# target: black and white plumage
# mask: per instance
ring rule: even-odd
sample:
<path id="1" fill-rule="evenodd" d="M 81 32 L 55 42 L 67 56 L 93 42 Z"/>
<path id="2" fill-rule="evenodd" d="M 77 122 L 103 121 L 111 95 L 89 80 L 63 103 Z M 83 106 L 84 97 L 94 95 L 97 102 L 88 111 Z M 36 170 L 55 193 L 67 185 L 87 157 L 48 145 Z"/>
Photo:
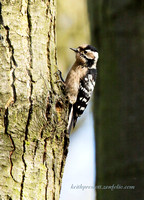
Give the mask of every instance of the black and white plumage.
<path id="1" fill-rule="evenodd" d="M 66 91 L 70 105 L 69 113 L 68 132 L 70 133 L 71 128 L 75 126 L 78 117 L 83 113 L 86 108 L 91 96 L 95 86 L 97 70 L 96 71 L 96 66 L 98 58 L 98 53 L 95 47 L 94 47 L 90 45 L 82 45 L 75 49 L 71 48 L 72 50 L 76 52 L 76 60 L 74 64 L 70 70 L 66 78 L 65 85 Z"/>
<path id="2" fill-rule="evenodd" d="M 91 96 L 94 89 L 96 78 L 96 69 L 88 69 L 88 71 L 84 78 L 85 79 L 80 80 L 80 85 L 78 93 L 77 100 L 75 104 L 73 104 L 73 113 L 74 121 L 73 125 L 74 127 L 77 120 L 78 117 L 83 114 L 83 113 L 87 106 Z"/>

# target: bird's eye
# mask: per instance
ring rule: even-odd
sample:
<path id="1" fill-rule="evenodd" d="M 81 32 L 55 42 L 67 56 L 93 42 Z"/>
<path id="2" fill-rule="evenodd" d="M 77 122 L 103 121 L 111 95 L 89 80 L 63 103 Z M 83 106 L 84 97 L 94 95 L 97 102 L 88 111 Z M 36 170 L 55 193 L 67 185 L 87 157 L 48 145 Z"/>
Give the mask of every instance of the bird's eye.
<path id="1" fill-rule="evenodd" d="M 84 50 L 84 54 L 88 53 L 86 52 L 88 51 Z"/>

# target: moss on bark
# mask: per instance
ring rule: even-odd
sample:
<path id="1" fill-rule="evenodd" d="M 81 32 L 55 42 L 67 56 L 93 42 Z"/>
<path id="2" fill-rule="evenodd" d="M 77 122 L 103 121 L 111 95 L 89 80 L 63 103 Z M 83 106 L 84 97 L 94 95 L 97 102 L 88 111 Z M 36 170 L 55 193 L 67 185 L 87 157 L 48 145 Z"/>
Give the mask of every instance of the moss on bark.
<path id="1" fill-rule="evenodd" d="M 3 199 L 39 199 L 58 200 L 60 192 L 62 178 L 69 140 L 69 137 L 66 131 L 67 121 L 67 102 L 61 85 L 57 83 L 57 77 L 55 73 L 57 70 L 56 45 L 56 35 L 55 31 L 56 21 L 56 0 L 44 1 L 23 1 L 3 1 L 1 4 L 1 25 L 0 56 L 1 60 L 0 65 L 0 78 L 1 82 L 0 89 L 0 169 L 0 198 Z"/>

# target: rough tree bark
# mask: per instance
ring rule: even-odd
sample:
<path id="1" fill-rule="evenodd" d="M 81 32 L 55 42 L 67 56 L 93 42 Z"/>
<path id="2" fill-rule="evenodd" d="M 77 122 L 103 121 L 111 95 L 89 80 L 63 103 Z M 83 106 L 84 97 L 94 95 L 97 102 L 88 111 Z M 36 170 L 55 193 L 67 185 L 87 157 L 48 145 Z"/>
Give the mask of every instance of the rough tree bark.
<path id="1" fill-rule="evenodd" d="M 65 96 L 63 92 L 63 87 L 56 82 L 58 78 L 55 72 L 57 72 L 56 41 L 56 35 L 55 31 L 56 21 L 56 0 L 50 0 L 41 1 L 35 0 L 23 0 L 19 1 L 15 0 L 3 0 L 0 4 L 0 20 L 1 24 L 0 41 L 0 130 L 0 199 L 4 200 L 8 199 L 15 200 L 21 199 L 30 200 L 43 199 L 54 200 L 58 200 L 60 192 L 64 165 L 67 153 L 67 149 L 69 141 L 69 137 L 66 131 L 67 119 L 67 104 Z"/>
<path id="2" fill-rule="evenodd" d="M 99 0 L 95 1 L 89 0 L 88 3 L 91 22 L 92 38 L 93 43 L 96 43 L 99 49 L 100 55 L 97 85 L 97 92 L 95 102 L 95 118 L 96 140 L 96 149 L 97 185 L 128 185 L 135 186 L 135 189 L 116 189 L 112 191 L 110 189 L 104 190 L 97 190 L 97 199 L 102 200 L 129 199 L 133 200 L 138 199 L 144 199 L 144 194 L 143 190 L 144 184 L 144 158 L 143 153 L 144 127 L 144 94 L 143 90 L 144 84 L 144 30 L 143 26 L 144 14 L 144 3 L 142 0 L 138 1 L 134 0 L 125 0 L 117 1 L 113 0 L 103 1 Z"/>

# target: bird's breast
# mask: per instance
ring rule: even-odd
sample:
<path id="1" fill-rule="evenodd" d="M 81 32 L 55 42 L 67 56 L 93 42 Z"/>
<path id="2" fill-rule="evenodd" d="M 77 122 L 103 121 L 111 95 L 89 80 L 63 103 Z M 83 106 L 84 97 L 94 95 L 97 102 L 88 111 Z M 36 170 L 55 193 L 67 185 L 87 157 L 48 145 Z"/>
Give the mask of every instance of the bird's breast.
<path id="1" fill-rule="evenodd" d="M 78 66 L 73 66 L 71 70 L 69 72 L 66 78 L 65 85 L 66 83 L 66 92 L 70 103 L 73 104 L 76 102 L 79 89 L 80 84 L 80 80 L 86 75 L 88 69 L 86 67 Z"/>

